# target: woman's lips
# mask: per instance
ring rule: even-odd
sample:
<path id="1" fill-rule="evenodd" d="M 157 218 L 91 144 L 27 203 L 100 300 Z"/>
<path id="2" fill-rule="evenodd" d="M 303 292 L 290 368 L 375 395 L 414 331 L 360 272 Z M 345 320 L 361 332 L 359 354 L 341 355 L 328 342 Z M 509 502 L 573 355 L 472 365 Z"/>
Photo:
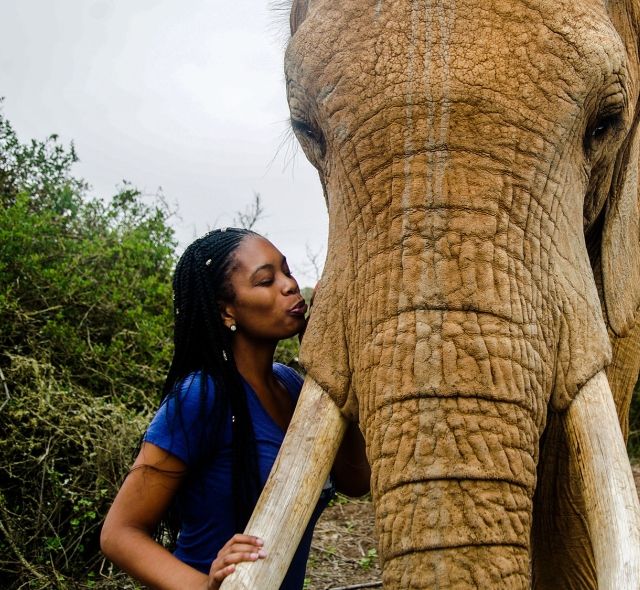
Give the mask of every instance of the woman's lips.
<path id="1" fill-rule="evenodd" d="M 289 314 L 297 316 L 304 316 L 307 310 L 307 305 L 305 301 L 301 299 L 301 301 L 291 308 L 288 311 Z"/>

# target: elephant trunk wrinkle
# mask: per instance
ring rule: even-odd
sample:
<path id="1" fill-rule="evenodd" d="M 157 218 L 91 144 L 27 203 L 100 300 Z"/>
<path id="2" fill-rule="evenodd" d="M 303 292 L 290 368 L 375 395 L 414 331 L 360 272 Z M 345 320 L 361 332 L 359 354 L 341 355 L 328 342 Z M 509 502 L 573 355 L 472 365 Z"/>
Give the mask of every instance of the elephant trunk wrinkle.
<path id="1" fill-rule="evenodd" d="M 474 543 L 439 548 L 431 551 L 406 552 L 384 561 L 383 582 L 385 588 L 432 589 L 454 588 L 458 590 L 497 589 L 521 590 L 530 589 L 529 576 L 529 561 L 526 548 L 519 543 L 472 544 Z"/>
<path id="2" fill-rule="evenodd" d="M 424 304 L 408 305 L 401 307 L 397 310 L 396 316 L 405 313 L 412 313 L 424 311 L 449 312 L 456 312 L 483 315 L 491 317 L 520 326 L 528 325 L 529 323 L 522 320 L 513 319 L 511 315 L 505 313 L 498 310 L 486 309 L 482 309 L 476 306 L 454 306 L 448 305 L 444 304 L 432 304 L 428 305 Z M 379 322 L 383 323 L 391 318 L 380 318 Z"/>
<path id="3" fill-rule="evenodd" d="M 531 507 L 531 496 L 520 487 L 506 482 L 486 481 L 482 482 L 436 481 L 415 484 L 412 491 L 401 489 L 376 498 L 376 526 L 381 538 L 380 554 L 385 565 L 385 576 L 395 577 L 398 573 L 392 565 L 388 573 L 386 565 L 396 561 L 399 570 L 404 558 L 411 560 L 422 572 L 441 565 L 451 574 L 457 569 L 476 570 L 499 579 L 506 571 L 527 577 L 530 566 L 529 562 Z M 510 548 L 512 555 L 503 555 L 497 564 L 478 559 L 477 552 L 495 550 L 499 548 Z M 397 578 L 388 587 L 410 587 L 398 582 Z M 452 584 L 457 588 L 467 586 Z M 496 587 L 490 584 L 481 587 Z"/>
<path id="4" fill-rule="evenodd" d="M 411 548 L 394 554 L 391 559 L 422 552 L 427 553 L 449 550 L 477 547 L 485 547 L 489 546 L 494 547 L 513 547 L 521 549 L 528 550 L 528 544 L 521 542 L 497 542 L 489 543 L 482 541 L 484 542 L 465 542 L 421 547 L 417 546 Z"/>
<path id="5" fill-rule="evenodd" d="M 470 391 L 450 390 L 446 391 L 433 389 L 432 391 L 404 391 L 391 398 L 384 398 L 380 400 L 376 400 L 376 404 L 371 408 L 375 412 L 381 410 L 388 406 L 392 406 L 399 402 L 404 402 L 421 399 L 462 399 L 512 405 L 526 412 L 530 412 L 534 409 L 531 404 L 524 401 L 516 400 L 506 397 L 502 398 L 498 395 L 490 395 L 475 391 Z"/>
<path id="6" fill-rule="evenodd" d="M 392 483 L 384 489 L 383 494 L 392 492 L 404 487 L 422 483 L 441 482 L 503 482 L 520 488 L 524 491 L 529 494 L 533 492 L 532 484 L 521 481 L 514 477 L 510 478 L 502 476 L 497 476 L 493 477 L 468 474 L 453 474 L 447 476 L 443 475 L 439 476 L 436 475 L 414 479 L 404 479 L 400 478 Z"/>

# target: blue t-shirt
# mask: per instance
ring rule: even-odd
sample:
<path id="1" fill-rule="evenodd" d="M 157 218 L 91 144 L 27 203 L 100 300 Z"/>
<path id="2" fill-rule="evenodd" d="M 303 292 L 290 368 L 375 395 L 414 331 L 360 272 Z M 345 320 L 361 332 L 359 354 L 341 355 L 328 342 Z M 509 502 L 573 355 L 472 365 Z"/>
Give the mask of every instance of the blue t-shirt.
<path id="1" fill-rule="evenodd" d="M 204 448 L 203 441 L 213 441 L 214 450 L 210 460 L 189 479 L 187 484 L 178 493 L 177 506 L 180 517 L 180 530 L 174 554 L 182 561 L 207 574 L 219 550 L 236 533 L 232 489 L 231 414 L 224 418 L 219 432 L 213 432 L 214 425 L 202 422 L 201 415 L 208 415 L 213 406 L 215 391 L 213 380 L 208 378 L 204 396 L 201 400 L 201 374 L 195 373 L 185 379 L 177 396 L 171 396 L 162 404 L 146 432 L 144 440 L 157 446 L 176 456 L 189 467 L 197 464 L 204 454 L 211 453 L 211 449 Z M 284 437 L 284 432 L 266 412 L 253 389 L 243 380 L 256 441 L 259 471 L 262 485 L 266 482 Z M 314 525 L 333 493 L 333 489 L 325 489 L 299 545 L 280 590 L 300 590 L 303 586 L 307 561 Z M 302 379 L 293 369 L 275 362 L 273 368 L 276 378 L 286 387 L 295 406 L 302 386 Z M 268 547 L 269 554 L 275 554 L 277 547 Z"/>

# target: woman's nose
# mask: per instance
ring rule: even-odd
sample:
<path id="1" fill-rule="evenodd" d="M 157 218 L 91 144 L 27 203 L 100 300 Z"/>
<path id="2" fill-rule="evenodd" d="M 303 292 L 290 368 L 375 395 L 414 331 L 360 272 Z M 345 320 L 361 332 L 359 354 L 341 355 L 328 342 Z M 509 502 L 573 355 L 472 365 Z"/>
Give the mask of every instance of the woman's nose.
<path id="1" fill-rule="evenodd" d="M 291 276 L 287 277 L 284 278 L 286 278 L 285 287 L 285 293 L 287 294 L 296 293 L 299 291 L 299 287 L 297 281 Z"/>

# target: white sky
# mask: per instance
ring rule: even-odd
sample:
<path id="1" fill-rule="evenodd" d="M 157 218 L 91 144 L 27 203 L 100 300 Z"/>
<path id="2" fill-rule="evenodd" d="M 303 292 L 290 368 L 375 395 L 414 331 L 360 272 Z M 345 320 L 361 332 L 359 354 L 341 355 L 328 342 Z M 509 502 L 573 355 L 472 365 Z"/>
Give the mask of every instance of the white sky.
<path id="1" fill-rule="evenodd" d="M 111 196 L 124 178 L 146 193 L 155 193 L 160 186 L 169 203 L 176 204 L 181 218 L 173 221 L 181 247 L 212 227 L 232 224 L 234 213 L 252 203 L 254 190 L 260 193 L 267 216 L 255 228 L 265 234 L 285 253 L 302 285 L 311 285 L 316 278 L 308 263 L 307 248 L 324 258 L 328 217 L 317 175 L 294 140 L 290 139 L 282 63 L 288 20 L 272 11 L 267 0 L 0 0 L 0 95 L 5 97 L 3 112 L 23 141 L 56 133 L 65 144 L 73 140 L 80 160 L 74 172 L 92 184 L 92 195 Z"/>

